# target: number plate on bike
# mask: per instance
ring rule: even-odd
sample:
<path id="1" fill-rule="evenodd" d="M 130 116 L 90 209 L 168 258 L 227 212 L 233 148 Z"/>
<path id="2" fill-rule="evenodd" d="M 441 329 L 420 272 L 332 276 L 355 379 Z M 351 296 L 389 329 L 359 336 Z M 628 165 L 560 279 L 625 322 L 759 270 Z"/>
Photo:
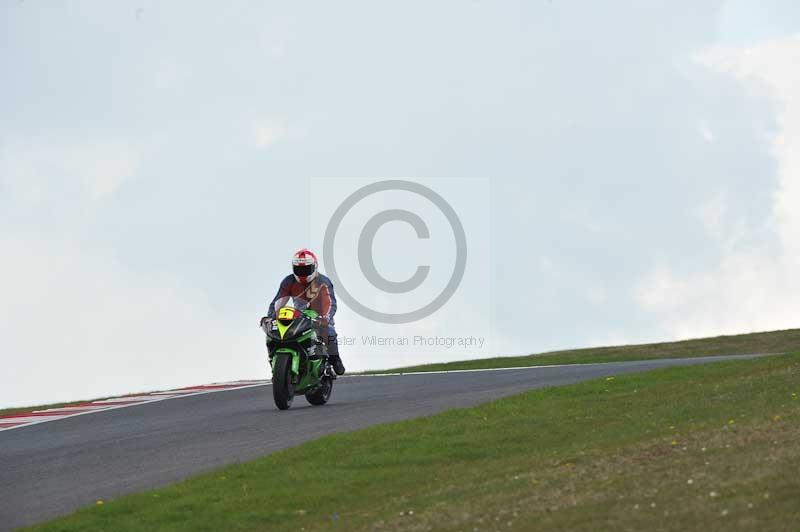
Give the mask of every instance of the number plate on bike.
<path id="1" fill-rule="evenodd" d="M 293 308 L 288 307 L 284 307 L 278 310 L 278 319 L 285 320 L 292 320 L 296 318 L 298 312 Z"/>

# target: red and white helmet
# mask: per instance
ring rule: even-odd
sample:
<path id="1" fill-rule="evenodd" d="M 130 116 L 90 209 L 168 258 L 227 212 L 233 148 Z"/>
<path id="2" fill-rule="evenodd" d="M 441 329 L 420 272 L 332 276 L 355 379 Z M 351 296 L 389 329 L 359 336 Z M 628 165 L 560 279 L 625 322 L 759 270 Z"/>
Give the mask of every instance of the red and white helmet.
<path id="1" fill-rule="evenodd" d="M 303 283 L 307 283 L 313 280 L 317 275 L 317 267 L 318 263 L 316 255 L 308 249 L 304 248 L 294 253 L 292 260 L 293 272 L 297 281 Z"/>

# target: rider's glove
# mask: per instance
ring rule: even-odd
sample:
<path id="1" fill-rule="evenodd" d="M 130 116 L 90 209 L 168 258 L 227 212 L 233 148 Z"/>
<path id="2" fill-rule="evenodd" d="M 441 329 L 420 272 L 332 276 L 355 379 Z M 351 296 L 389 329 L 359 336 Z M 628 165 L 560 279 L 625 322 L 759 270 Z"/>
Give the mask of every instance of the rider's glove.
<path id="1" fill-rule="evenodd" d="M 317 321 L 320 327 L 328 327 L 330 322 L 330 318 L 326 316 L 320 316 Z"/>
<path id="2" fill-rule="evenodd" d="M 267 316 L 261 318 L 259 324 L 260 327 L 265 328 L 266 324 L 268 324 L 272 319 L 273 318 Z"/>

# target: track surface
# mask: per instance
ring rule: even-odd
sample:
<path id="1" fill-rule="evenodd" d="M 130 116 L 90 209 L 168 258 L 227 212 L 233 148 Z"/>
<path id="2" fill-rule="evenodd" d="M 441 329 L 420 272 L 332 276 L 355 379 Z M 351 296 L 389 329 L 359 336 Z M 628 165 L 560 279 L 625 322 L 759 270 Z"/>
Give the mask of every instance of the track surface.
<path id="1" fill-rule="evenodd" d="M 0 433 L 0 530 L 8 530 L 69 513 L 82 506 L 170 483 L 224 465 L 247 460 L 335 432 L 349 431 L 375 424 L 428 415 L 451 408 L 470 406 L 530 389 L 574 383 L 593 378 L 678 365 L 690 365 L 743 357 L 695 358 L 528 368 L 512 370 L 416 374 L 396 376 L 356 376 L 337 380 L 331 403 L 324 407 L 311 407 L 299 396 L 289 412 L 279 412 L 273 405 L 270 385 L 206 395 L 194 396 L 59 420 Z"/>

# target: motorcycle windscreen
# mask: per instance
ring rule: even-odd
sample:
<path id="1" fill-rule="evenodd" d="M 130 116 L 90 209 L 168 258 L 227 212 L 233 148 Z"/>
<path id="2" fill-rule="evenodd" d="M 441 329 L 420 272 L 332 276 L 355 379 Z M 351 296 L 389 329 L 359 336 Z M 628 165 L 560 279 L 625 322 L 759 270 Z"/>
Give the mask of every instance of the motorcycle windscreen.
<path id="1" fill-rule="evenodd" d="M 300 311 L 306 310 L 309 306 L 309 302 L 300 297 L 284 296 L 279 298 L 275 301 L 274 308 L 279 309 L 283 307 L 290 307 Z"/>

